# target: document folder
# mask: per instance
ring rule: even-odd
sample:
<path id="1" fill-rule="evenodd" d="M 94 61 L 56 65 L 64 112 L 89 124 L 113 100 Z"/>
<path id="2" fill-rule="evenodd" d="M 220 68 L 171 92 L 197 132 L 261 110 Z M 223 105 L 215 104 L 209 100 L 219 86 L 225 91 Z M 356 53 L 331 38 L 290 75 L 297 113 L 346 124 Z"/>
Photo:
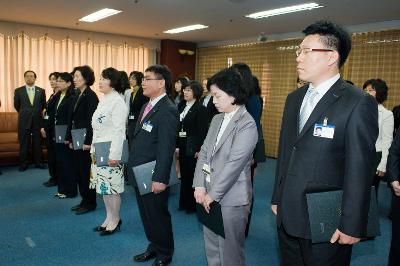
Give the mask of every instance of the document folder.
<path id="1" fill-rule="evenodd" d="M 214 201 L 210 205 L 210 211 L 208 214 L 205 210 L 203 205 L 196 203 L 196 207 L 197 213 L 198 218 L 201 223 L 216 234 L 224 238 L 225 238 L 224 227 L 221 209 L 221 207 L 219 203 Z"/>
<path id="2" fill-rule="evenodd" d="M 67 129 L 67 125 L 55 125 L 55 141 L 56 143 L 60 143 L 64 144 Z"/>
<path id="3" fill-rule="evenodd" d="M 83 129 L 72 129 L 71 132 L 73 144 L 73 149 L 76 150 L 82 150 L 83 148 L 84 142 L 86 135 L 86 128 L 81 128 Z"/>
<path id="4" fill-rule="evenodd" d="M 93 144 L 95 149 L 96 163 L 97 166 L 108 166 L 109 156 L 111 144 L 111 140 L 107 142 L 103 142 L 95 143 Z M 124 164 L 128 162 L 129 154 L 128 145 L 128 141 L 125 139 L 123 143 L 121 162 L 122 163 Z"/>

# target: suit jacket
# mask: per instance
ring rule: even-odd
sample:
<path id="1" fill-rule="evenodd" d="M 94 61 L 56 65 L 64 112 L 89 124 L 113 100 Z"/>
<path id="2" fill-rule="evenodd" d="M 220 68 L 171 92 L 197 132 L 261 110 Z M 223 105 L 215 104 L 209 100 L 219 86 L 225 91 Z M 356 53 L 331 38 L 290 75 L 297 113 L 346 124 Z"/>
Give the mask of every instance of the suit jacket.
<path id="1" fill-rule="evenodd" d="M 44 127 L 48 139 L 49 138 L 50 139 L 54 137 L 54 132 L 55 116 L 57 104 L 58 103 L 61 92 L 57 92 L 52 94 L 49 99 L 46 103 L 45 108 Z"/>
<path id="2" fill-rule="evenodd" d="M 204 187 L 212 198 L 223 206 L 242 206 L 250 203 L 252 196 L 252 190 L 250 168 L 252 157 L 252 153 L 257 142 L 258 137 L 257 128 L 254 120 L 243 105 L 235 114 L 228 124 L 219 141 L 217 146 L 214 148 L 221 124 L 224 118 L 224 114 L 219 114 L 214 117 L 212 121 L 206 138 L 201 148 L 196 166 L 193 183 L 193 187 Z M 208 164 L 211 170 L 210 177 L 210 182 L 206 182 L 206 176 L 202 170 L 204 164 Z"/>
<path id="3" fill-rule="evenodd" d="M 375 144 L 378 134 L 378 119 L 377 104 L 374 98 L 357 88 L 347 83 L 340 78 L 326 93 L 317 104 L 304 126 L 302 131 L 298 134 L 300 108 L 308 87 L 307 85 L 289 94 L 286 100 L 282 121 L 274 190 L 272 198 L 272 204 L 278 204 L 277 226 L 282 224 L 287 232 L 292 236 L 309 239 L 311 238 L 306 200 L 306 193 L 312 191 L 323 191 L 333 189 L 343 189 L 342 210 L 342 215 L 338 229 L 345 234 L 359 238 L 365 234 L 374 166 L 375 154 Z M 322 124 L 326 117 L 328 125 L 335 125 L 335 130 L 333 139 L 312 136 L 315 123 Z"/>
<path id="4" fill-rule="evenodd" d="M 194 156 L 195 153 L 199 151 L 207 134 L 208 128 L 208 116 L 206 108 L 197 101 L 196 101 L 190 109 L 184 118 L 179 125 L 179 131 L 183 131 L 186 132 L 186 137 L 183 138 L 178 136 L 178 140 L 177 143 L 179 148 L 182 155 L 190 156 Z M 179 114 L 183 111 L 186 105 L 186 101 L 182 101 L 178 106 Z"/>
<path id="5" fill-rule="evenodd" d="M 55 125 L 67 125 L 69 129 L 70 128 L 72 124 L 72 119 L 74 106 L 76 101 L 76 97 L 74 94 L 72 94 L 64 96 L 57 109 L 58 100 L 56 101 L 55 106 L 55 117 L 54 119 Z M 65 139 L 68 139 L 67 135 Z"/>
<path id="6" fill-rule="evenodd" d="M 176 144 L 176 139 L 178 130 L 179 120 L 178 112 L 176 106 L 167 95 L 158 101 L 156 105 L 151 110 L 144 118 L 142 122 L 137 122 L 133 138 L 133 142 L 129 157 L 129 169 L 142 164 L 156 160 L 156 164 L 152 178 L 153 181 L 168 184 L 169 182 L 171 167 Z M 144 123 L 153 127 L 150 132 L 143 128 Z M 139 120 L 141 118 L 146 105 L 144 105 L 138 118 Z M 133 174 L 130 169 L 130 174 Z"/>
<path id="7" fill-rule="evenodd" d="M 209 127 L 214 116 L 219 113 L 215 106 L 213 102 L 213 97 L 210 97 L 210 99 L 207 104 L 206 111 L 207 109 L 208 121 L 208 127 Z M 200 103 L 202 106 L 205 99 L 205 97 L 203 97 L 200 99 Z"/>
<path id="8" fill-rule="evenodd" d="M 389 154 L 387 164 L 387 171 L 386 175 L 391 182 L 400 180 L 400 133 L 397 133 L 393 140 L 392 144 L 389 150 Z"/>
<path id="9" fill-rule="evenodd" d="M 35 94 L 33 104 L 33 106 L 30 101 L 28 94 L 26 90 L 26 86 L 23 86 L 16 89 L 14 93 L 14 106 L 18 113 L 18 127 L 19 131 L 32 128 L 35 129 L 39 129 L 43 127 L 43 120 L 42 113 L 46 103 L 46 97 L 44 89 L 43 89 L 35 85 Z"/>
<path id="10" fill-rule="evenodd" d="M 70 129 L 75 129 L 86 128 L 86 135 L 84 143 L 86 145 L 91 145 L 93 135 L 93 131 L 91 123 L 93 114 L 97 107 L 99 101 L 97 96 L 95 92 L 88 86 L 84 91 L 80 97 L 79 94 L 79 90 L 75 101 L 73 110 L 71 128 L 68 129 L 67 136 L 67 141 L 72 141 L 72 137 Z"/>
<path id="11" fill-rule="evenodd" d="M 142 87 L 139 87 L 139 89 L 135 97 L 132 102 L 132 99 L 133 95 L 131 92 L 129 103 L 128 128 L 128 133 L 129 139 L 132 139 L 135 131 L 136 123 L 140 114 L 140 112 L 144 104 L 145 105 L 149 100 L 149 98 L 143 95 L 143 91 Z M 134 116 L 134 119 L 129 119 L 129 116 Z"/>

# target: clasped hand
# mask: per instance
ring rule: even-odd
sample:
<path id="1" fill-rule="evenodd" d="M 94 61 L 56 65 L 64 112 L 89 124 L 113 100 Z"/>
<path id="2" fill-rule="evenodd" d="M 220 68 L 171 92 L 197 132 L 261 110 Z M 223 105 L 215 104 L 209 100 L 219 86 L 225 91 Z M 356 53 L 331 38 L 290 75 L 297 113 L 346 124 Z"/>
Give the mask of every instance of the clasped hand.
<path id="1" fill-rule="evenodd" d="M 205 188 L 196 188 L 194 193 L 194 197 L 195 197 L 197 203 L 202 204 L 205 209 L 208 214 L 210 210 L 210 204 L 214 201 L 208 193 L 207 195 Z"/>

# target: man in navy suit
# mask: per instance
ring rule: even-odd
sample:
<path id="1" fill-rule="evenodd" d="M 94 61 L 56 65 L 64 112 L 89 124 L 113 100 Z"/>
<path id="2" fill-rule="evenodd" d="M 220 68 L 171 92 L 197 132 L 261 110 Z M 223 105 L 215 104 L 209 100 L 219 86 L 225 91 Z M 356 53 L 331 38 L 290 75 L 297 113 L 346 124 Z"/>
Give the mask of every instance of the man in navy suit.
<path id="1" fill-rule="evenodd" d="M 25 171 L 28 166 L 28 151 L 32 139 L 32 148 L 33 160 L 37 168 L 45 168 L 42 161 L 42 156 L 41 137 L 40 130 L 43 124 L 43 120 L 42 113 L 46 103 L 45 90 L 35 85 L 36 77 L 35 71 L 27 70 L 24 74 L 26 85 L 16 89 L 14 93 L 14 106 L 18 113 L 18 135 L 20 146 L 20 171 Z"/>
<path id="2" fill-rule="evenodd" d="M 336 24 L 326 21 L 319 21 L 307 27 L 303 32 L 306 36 L 296 52 L 297 69 L 300 79 L 309 83 L 288 95 L 283 113 L 274 190 L 272 198 L 272 210 L 277 217 L 277 226 L 282 265 L 350 265 L 352 246 L 365 236 L 370 199 L 370 193 L 375 153 L 375 144 L 378 134 L 378 114 L 376 101 L 369 95 L 340 78 L 339 69 L 344 63 L 351 49 L 351 37 L 346 31 Z M 342 212 L 337 229 L 328 243 L 312 244 L 306 197 L 308 191 L 326 191 L 333 189 L 343 189 Z M 313 134 L 319 126 L 322 130 L 322 134 Z"/>
<path id="3" fill-rule="evenodd" d="M 150 242 L 145 252 L 134 256 L 134 260 L 138 262 L 143 262 L 155 258 L 153 265 L 161 266 L 170 264 L 173 255 L 174 247 L 171 219 L 168 209 L 168 197 L 169 191 L 168 187 L 173 156 L 175 150 L 179 121 L 179 115 L 176 107 L 167 94 L 170 94 L 172 89 L 171 72 L 166 66 L 160 65 L 153 65 L 146 69 L 142 84 L 144 96 L 149 97 L 149 102 L 143 106 L 139 116 L 133 136 L 132 147 L 129 158 L 129 168 L 150 162 L 156 160 L 156 164 L 152 178 L 152 193 L 141 196 L 136 186 L 135 192 L 141 217 L 147 238 Z M 133 174 L 131 169 L 129 174 Z"/>

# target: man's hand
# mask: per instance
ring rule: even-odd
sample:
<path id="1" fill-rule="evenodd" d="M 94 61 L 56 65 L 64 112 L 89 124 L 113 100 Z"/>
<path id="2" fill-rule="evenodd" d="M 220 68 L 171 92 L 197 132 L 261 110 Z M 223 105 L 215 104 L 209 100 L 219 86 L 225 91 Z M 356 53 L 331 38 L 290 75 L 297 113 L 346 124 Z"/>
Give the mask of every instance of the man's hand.
<path id="1" fill-rule="evenodd" d="M 43 138 L 46 138 L 46 133 L 43 127 L 42 129 L 41 127 L 40 132 Z"/>
<path id="2" fill-rule="evenodd" d="M 202 187 L 196 187 L 194 192 L 194 196 L 196 200 L 197 203 L 202 204 L 203 204 L 205 196 L 206 196 L 206 189 Z"/>
<path id="3" fill-rule="evenodd" d="M 376 173 L 376 175 L 380 177 L 384 177 L 385 176 L 385 172 L 384 172 L 377 170 Z"/>
<path id="4" fill-rule="evenodd" d="M 152 185 L 152 192 L 156 194 L 163 192 L 167 187 L 167 185 L 159 182 L 154 182 L 153 180 Z"/>
<path id="5" fill-rule="evenodd" d="M 351 245 L 356 243 L 360 241 L 361 239 L 347 235 L 336 229 L 335 233 L 332 236 L 330 241 L 332 244 L 338 241 L 339 244 L 346 245 Z"/>
<path id="6" fill-rule="evenodd" d="M 204 198 L 203 205 L 207 213 L 209 213 L 210 209 L 210 205 L 214 200 L 208 195 L 210 194 L 206 194 Z"/>
<path id="7" fill-rule="evenodd" d="M 277 205 L 273 204 L 271 205 L 271 209 L 275 216 L 276 214 L 277 216 Z"/>
<path id="8" fill-rule="evenodd" d="M 392 185 L 395 195 L 400 197 L 400 185 L 399 181 L 394 181 L 393 180 Z"/>
<path id="9" fill-rule="evenodd" d="M 109 159 L 108 164 L 110 167 L 115 167 L 119 165 L 120 164 L 120 160 L 110 160 Z"/>
<path id="10" fill-rule="evenodd" d="M 88 145 L 84 144 L 83 146 L 83 150 L 89 150 L 90 152 L 91 148 L 91 145 Z"/>

